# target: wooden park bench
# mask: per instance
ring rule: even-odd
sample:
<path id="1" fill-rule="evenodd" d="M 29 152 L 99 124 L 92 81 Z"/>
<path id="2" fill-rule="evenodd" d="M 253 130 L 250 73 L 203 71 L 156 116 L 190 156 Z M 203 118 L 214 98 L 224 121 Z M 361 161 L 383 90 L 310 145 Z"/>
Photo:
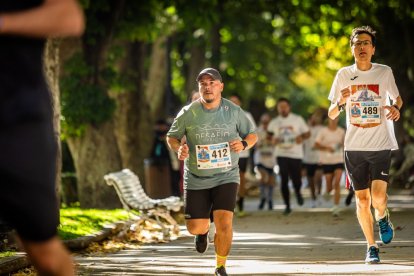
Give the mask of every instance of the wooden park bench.
<path id="1" fill-rule="evenodd" d="M 161 199 L 152 199 L 146 194 L 137 175 L 128 169 L 124 169 L 121 171 L 109 173 L 103 177 L 108 185 L 113 186 L 125 210 L 132 213 L 139 213 L 140 216 L 146 218 L 146 219 L 155 218 L 159 226 L 164 230 L 164 234 L 168 235 L 169 231 L 165 226 L 165 221 L 173 227 L 175 232 L 179 231 L 179 225 L 171 215 L 170 211 L 178 212 L 182 208 L 183 203 L 179 197 L 173 196 Z"/>

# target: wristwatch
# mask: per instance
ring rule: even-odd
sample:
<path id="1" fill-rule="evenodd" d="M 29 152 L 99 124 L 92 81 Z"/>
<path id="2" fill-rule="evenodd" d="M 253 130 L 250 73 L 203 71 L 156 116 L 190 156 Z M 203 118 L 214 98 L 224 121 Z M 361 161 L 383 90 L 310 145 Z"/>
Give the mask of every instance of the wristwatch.
<path id="1" fill-rule="evenodd" d="M 248 147 L 248 143 L 244 140 L 241 141 L 241 142 L 243 145 L 243 150 L 244 150 Z"/>
<path id="2" fill-rule="evenodd" d="M 345 111 L 344 110 L 346 104 L 344 104 L 340 105 L 338 101 L 337 103 L 337 105 L 339 112 Z"/>
<path id="3" fill-rule="evenodd" d="M 400 109 L 397 104 L 393 104 L 393 108 L 394 106 L 399 112 L 400 110 Z"/>

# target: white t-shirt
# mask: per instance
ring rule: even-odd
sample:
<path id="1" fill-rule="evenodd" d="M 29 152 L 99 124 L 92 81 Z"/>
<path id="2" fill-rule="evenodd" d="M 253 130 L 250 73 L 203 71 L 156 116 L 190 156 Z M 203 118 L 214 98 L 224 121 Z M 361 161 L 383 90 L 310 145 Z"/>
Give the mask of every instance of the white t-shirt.
<path id="1" fill-rule="evenodd" d="M 315 141 L 324 146 L 330 147 L 334 149 L 334 152 L 324 151 L 320 151 L 320 164 L 335 164 L 344 163 L 343 149 L 343 145 L 345 133 L 345 130 L 341 127 L 337 126 L 336 130 L 332 130 L 327 127 L 323 127 L 319 132 L 315 140 Z"/>
<path id="2" fill-rule="evenodd" d="M 360 71 L 355 64 L 347 67 L 341 68 L 338 72 L 333 83 L 328 99 L 333 103 L 337 102 L 339 98 L 341 89 L 350 86 L 351 90 L 351 95 L 347 100 L 345 109 L 346 113 L 347 129 L 345 139 L 345 150 L 354 151 L 366 151 L 395 150 L 399 148 L 394 133 L 393 121 L 386 118 L 387 111 L 381 107 L 390 104 L 390 99 L 395 101 L 399 94 L 391 68 L 385 65 L 373 63 L 371 69 L 367 71 Z M 365 123 L 371 122 L 372 127 L 361 127 Z M 361 123 L 355 123 L 356 120 L 367 120 Z"/>
<path id="3" fill-rule="evenodd" d="M 262 127 L 259 127 L 257 130 L 258 140 L 254 154 L 254 162 L 256 165 L 260 164 L 267 168 L 273 168 L 276 164 L 276 162 L 274 154 L 274 147 L 272 143 L 272 137 L 268 135 L 267 131 Z"/>
<path id="4" fill-rule="evenodd" d="M 250 149 L 248 150 L 244 150 L 239 153 L 239 158 L 248 158 L 250 153 Z M 254 119 L 250 112 L 243 110 L 248 118 L 252 123 L 254 127 L 255 129 L 256 127 L 255 121 Z"/>
<path id="5" fill-rule="evenodd" d="M 318 164 L 320 159 L 319 154 L 320 151 L 318 149 L 314 148 L 315 140 L 319 132 L 323 127 L 323 125 L 316 125 L 314 126 L 310 126 L 310 132 L 311 136 L 307 139 L 304 142 L 304 154 L 303 163 L 308 164 Z"/>
<path id="6" fill-rule="evenodd" d="M 268 130 L 274 133 L 274 137 L 279 138 L 280 142 L 276 145 L 275 150 L 275 155 L 278 157 L 285 157 L 299 159 L 303 159 L 303 147 L 302 143 L 297 144 L 295 140 L 297 136 L 301 135 L 309 131 L 309 128 L 302 117 L 295 114 L 291 113 L 286 117 L 278 116 L 269 123 Z"/>

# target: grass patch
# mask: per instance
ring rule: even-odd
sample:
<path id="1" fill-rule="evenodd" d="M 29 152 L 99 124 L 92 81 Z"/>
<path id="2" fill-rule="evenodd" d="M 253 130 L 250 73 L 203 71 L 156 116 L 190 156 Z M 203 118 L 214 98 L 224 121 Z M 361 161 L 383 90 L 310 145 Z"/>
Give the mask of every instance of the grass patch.
<path id="1" fill-rule="evenodd" d="M 87 209 L 75 208 L 71 207 L 69 208 L 64 208 L 60 209 L 60 218 L 61 224 L 58 229 L 58 234 L 63 240 L 67 240 L 76 238 L 87 235 L 96 233 L 108 224 L 115 222 L 129 219 L 128 212 L 122 209 L 103 210 L 97 209 Z"/>
<path id="2" fill-rule="evenodd" d="M 0 252 L 0 258 L 9 257 L 13 256 L 17 253 L 14 251 L 2 251 L 4 252 Z"/>

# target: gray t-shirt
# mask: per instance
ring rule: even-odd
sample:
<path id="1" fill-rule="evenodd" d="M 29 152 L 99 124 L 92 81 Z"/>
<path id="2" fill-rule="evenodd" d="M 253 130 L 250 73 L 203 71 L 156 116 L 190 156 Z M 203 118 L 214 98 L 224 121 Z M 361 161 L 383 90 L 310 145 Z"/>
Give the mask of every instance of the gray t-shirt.
<path id="1" fill-rule="evenodd" d="M 228 183 L 240 183 L 238 163 L 239 156 L 240 155 L 230 150 L 228 143 L 233 140 L 245 138 L 249 133 L 255 133 L 255 128 L 252 123 L 241 108 L 230 101 L 223 98 L 218 108 L 210 110 L 205 109 L 199 100 L 192 103 L 182 108 L 175 119 L 167 135 L 168 136 L 180 140 L 186 135 L 186 142 L 189 148 L 189 158 L 185 159 L 184 178 L 184 189 L 193 190 L 206 189 Z"/>

